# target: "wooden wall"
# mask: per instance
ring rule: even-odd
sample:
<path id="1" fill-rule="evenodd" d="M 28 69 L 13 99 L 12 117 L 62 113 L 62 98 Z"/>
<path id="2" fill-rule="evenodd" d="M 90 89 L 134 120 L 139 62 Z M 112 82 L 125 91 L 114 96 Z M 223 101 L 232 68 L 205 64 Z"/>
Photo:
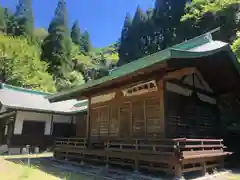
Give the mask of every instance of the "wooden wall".
<path id="1" fill-rule="evenodd" d="M 147 90 L 139 94 L 133 90 L 132 92 L 137 95 L 126 95 L 124 91 L 128 87 L 124 87 L 119 89 L 115 89 L 109 92 L 115 94 L 113 98 L 105 102 L 91 103 L 90 108 L 90 133 L 91 137 L 115 137 L 134 138 L 155 137 L 159 137 L 159 138 L 164 136 L 164 128 L 163 107 L 163 103 L 161 97 L 162 86 L 160 82 L 155 82 L 156 87 L 148 92 Z M 131 85 L 130 87 L 135 87 L 135 85 Z M 141 86 L 137 88 L 141 90 Z M 92 100 L 96 101 L 93 97 Z"/>
<path id="2" fill-rule="evenodd" d="M 86 137 L 87 127 L 86 129 L 87 121 L 87 113 L 84 112 L 79 114 L 76 116 L 76 129 L 75 133 L 76 131 L 76 136 L 79 137 Z"/>
<path id="3" fill-rule="evenodd" d="M 99 137 L 105 137 L 109 138 L 113 137 L 136 138 L 152 137 L 161 138 L 165 138 L 184 137 L 193 138 L 216 137 L 216 130 L 215 126 L 218 121 L 217 106 L 215 98 L 208 96 L 208 94 L 213 94 L 212 90 L 204 80 L 200 73 L 194 68 L 184 69 L 171 72 L 160 78 L 150 79 L 127 86 L 96 94 L 89 98 L 89 123 L 87 127 L 89 131 L 88 135 L 92 138 Z M 196 93 L 197 97 L 191 96 L 193 91 Z"/>
<path id="4" fill-rule="evenodd" d="M 180 93 L 169 91 L 167 89 L 165 98 L 166 102 L 166 136 L 169 138 L 178 138 L 182 137 L 193 138 L 216 138 L 217 134 L 218 126 L 218 109 L 217 104 L 212 104 L 208 102 L 201 100 L 201 96 L 199 97 L 196 93 L 195 95 L 191 93 L 187 95 L 186 90 L 185 93 Z"/>

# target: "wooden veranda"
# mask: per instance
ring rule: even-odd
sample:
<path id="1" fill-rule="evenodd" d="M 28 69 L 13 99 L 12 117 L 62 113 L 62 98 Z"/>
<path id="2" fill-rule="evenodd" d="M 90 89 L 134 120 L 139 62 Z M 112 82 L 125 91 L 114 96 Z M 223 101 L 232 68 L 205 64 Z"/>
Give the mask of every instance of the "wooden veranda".
<path id="1" fill-rule="evenodd" d="M 117 165 L 129 167 L 138 170 L 146 169 L 152 171 L 163 171 L 170 175 L 180 176 L 184 173 L 195 171 L 201 171 L 203 175 L 209 170 L 216 168 L 222 168 L 224 164 L 224 160 L 225 156 L 231 154 L 230 152 L 224 152 L 225 147 L 222 139 L 188 139 L 184 138 L 178 139 L 164 139 L 160 140 L 156 139 L 152 140 L 136 139 L 129 140 L 119 139 L 104 141 L 99 141 L 89 144 L 86 138 L 58 138 L 55 142 L 54 156 L 58 159 L 66 159 L 81 162 L 95 162 L 105 164 L 108 168 L 108 165 Z"/>

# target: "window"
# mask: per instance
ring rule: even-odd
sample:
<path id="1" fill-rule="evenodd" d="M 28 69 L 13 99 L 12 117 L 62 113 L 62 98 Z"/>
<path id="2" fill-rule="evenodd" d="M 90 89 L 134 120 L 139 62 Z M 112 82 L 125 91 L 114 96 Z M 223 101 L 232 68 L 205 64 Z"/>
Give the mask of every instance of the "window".
<path id="1" fill-rule="evenodd" d="M 23 124 L 22 134 L 25 135 L 44 135 L 45 127 L 45 122 L 41 122 L 29 121 L 24 121 Z"/>

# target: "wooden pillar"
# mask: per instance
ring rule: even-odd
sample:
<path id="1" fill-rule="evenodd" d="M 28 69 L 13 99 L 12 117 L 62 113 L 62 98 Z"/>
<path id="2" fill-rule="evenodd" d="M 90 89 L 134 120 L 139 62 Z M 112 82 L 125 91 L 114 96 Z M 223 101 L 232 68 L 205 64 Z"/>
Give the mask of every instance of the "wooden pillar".
<path id="1" fill-rule="evenodd" d="M 9 117 L 9 119 L 7 121 L 8 126 L 7 133 L 7 137 L 6 142 L 8 146 L 8 147 L 12 145 L 12 137 L 14 133 L 14 130 L 16 118 L 17 113 L 13 116 Z"/>
<path id="2" fill-rule="evenodd" d="M 138 172 L 139 170 L 139 162 L 138 155 L 135 159 L 134 163 L 135 165 L 135 172 Z"/>
<path id="3" fill-rule="evenodd" d="M 144 128 L 144 134 L 146 138 L 148 135 L 148 131 L 147 133 L 148 126 L 147 121 L 148 123 L 147 119 L 146 106 L 146 100 L 144 100 L 143 108 L 144 114 L 144 126 L 145 130 Z"/>
<path id="4" fill-rule="evenodd" d="M 91 122 L 90 116 L 91 112 L 90 114 L 91 110 L 91 99 L 89 96 L 88 101 L 88 107 L 87 116 L 86 131 L 87 145 L 89 148 L 91 144 L 91 124 L 90 120 Z"/>
<path id="5" fill-rule="evenodd" d="M 163 138 L 165 138 L 165 106 L 164 108 L 165 104 L 165 85 L 164 80 L 160 80 L 159 83 L 159 88 L 160 98 L 160 102 L 161 116 L 160 114 L 161 119 L 162 131 Z"/>
<path id="6" fill-rule="evenodd" d="M 131 135 L 129 135 L 131 139 L 133 136 L 133 111 L 132 113 L 133 106 L 131 101 L 130 103 L 130 122 L 129 126 L 130 130 L 129 128 L 130 132 L 129 134 Z M 119 119 L 119 121 L 120 121 L 120 120 Z"/>
<path id="7" fill-rule="evenodd" d="M 216 134 L 214 134 L 216 137 L 221 138 L 221 137 L 220 133 L 222 128 L 221 125 L 221 115 L 220 106 L 220 102 L 219 98 L 221 97 L 217 96 L 215 97 L 216 101 L 216 122 L 217 128 L 215 128 Z"/>
<path id="8" fill-rule="evenodd" d="M 181 179 L 182 177 L 182 170 L 181 163 L 180 162 L 176 162 L 175 166 L 174 167 L 174 171 L 175 179 L 178 180 L 176 179 Z"/>
<path id="9" fill-rule="evenodd" d="M 201 175 L 204 176 L 205 176 L 207 172 L 206 163 L 207 162 L 202 162 L 204 163 L 201 163 L 202 170 L 201 171 Z"/>
<path id="10" fill-rule="evenodd" d="M 219 161 L 219 168 L 223 170 L 224 168 L 224 157 L 221 157 Z"/>
<path id="11" fill-rule="evenodd" d="M 4 140 L 5 132 L 6 125 L 5 127 L 5 118 L 1 118 L 3 119 L 0 119 L 0 145 L 3 144 Z"/>
<path id="12" fill-rule="evenodd" d="M 50 135 L 53 135 L 53 117 L 54 115 L 52 113 L 51 118 L 51 124 L 50 131 Z"/>

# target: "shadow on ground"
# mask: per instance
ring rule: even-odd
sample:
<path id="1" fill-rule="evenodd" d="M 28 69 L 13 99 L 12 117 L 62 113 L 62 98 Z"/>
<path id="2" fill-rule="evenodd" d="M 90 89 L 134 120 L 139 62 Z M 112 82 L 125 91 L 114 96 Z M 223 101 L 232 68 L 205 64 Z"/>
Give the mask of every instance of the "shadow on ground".
<path id="1" fill-rule="evenodd" d="M 28 165 L 28 161 L 30 164 L 31 167 L 39 170 L 47 174 L 52 175 L 60 179 L 65 180 L 90 180 L 94 179 L 92 177 L 83 175 L 79 173 L 73 172 L 59 168 L 56 167 L 57 163 L 54 162 L 51 157 L 47 157 L 35 158 L 31 158 L 29 162 L 28 160 L 28 158 L 15 158 L 7 157 L 9 158 L 5 158 L 5 160 L 16 164 L 29 166 Z"/>
<path id="2" fill-rule="evenodd" d="M 167 177 L 162 174 L 161 175 L 158 173 L 154 175 L 151 172 L 151 176 L 147 171 L 145 174 L 149 174 L 150 176 L 144 176 L 146 177 L 140 176 L 133 176 L 130 174 L 135 174 L 131 171 L 125 171 L 121 174 L 119 170 L 116 176 L 116 172 L 109 173 L 109 171 L 106 175 L 105 173 L 101 174 L 101 169 L 104 169 L 100 166 L 96 166 L 92 170 L 83 166 L 73 166 L 66 162 L 57 162 L 50 157 L 38 158 L 37 156 L 36 158 L 32 158 L 30 161 L 31 166 L 40 170 L 46 173 L 54 176 L 60 179 L 65 180 L 90 180 L 97 179 L 103 177 L 107 177 L 107 179 L 126 179 L 126 177 L 130 177 L 130 179 L 143 180 L 154 180 L 159 179 L 157 180 L 162 180 L 173 179 L 168 177 Z M 15 163 L 15 164 L 28 165 L 28 158 L 13 158 L 9 157 L 4 160 Z M 189 174 L 187 177 L 185 176 L 186 179 L 194 179 L 201 176 L 200 175 L 199 173 L 192 173 L 194 174 Z M 88 172 L 92 172 L 92 174 L 90 173 Z M 96 176 L 92 175 L 95 174 Z"/>

